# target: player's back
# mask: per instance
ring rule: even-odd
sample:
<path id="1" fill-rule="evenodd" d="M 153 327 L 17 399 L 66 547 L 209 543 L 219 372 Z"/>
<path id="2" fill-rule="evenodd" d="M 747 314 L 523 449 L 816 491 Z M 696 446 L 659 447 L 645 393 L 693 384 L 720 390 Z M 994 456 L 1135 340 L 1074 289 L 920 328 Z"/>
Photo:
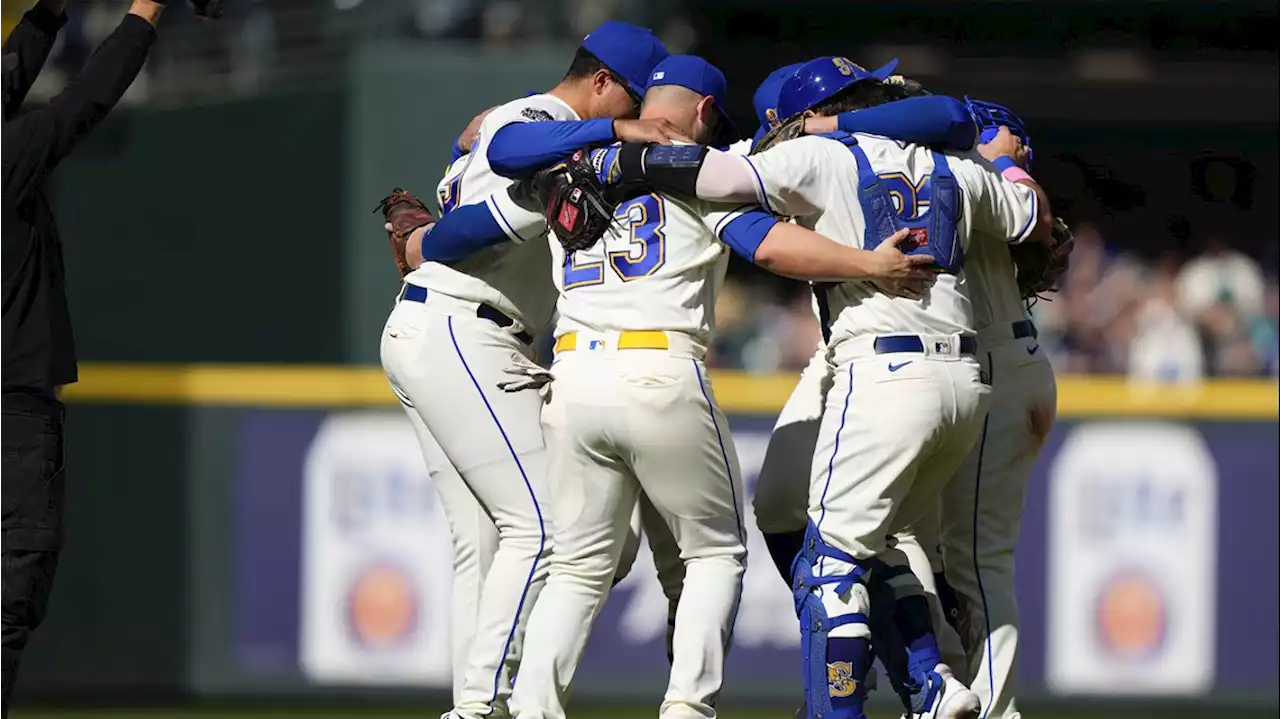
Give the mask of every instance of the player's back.
<path id="1" fill-rule="evenodd" d="M 491 304 L 522 323 L 530 332 L 535 332 L 549 321 L 554 307 L 555 292 L 547 273 L 550 261 L 546 243 L 540 239 L 546 227 L 512 227 L 509 223 L 505 228 L 513 241 L 490 247 L 461 261 L 449 264 L 425 263 L 407 277 L 408 282 L 463 299 Z M 515 181 L 494 173 L 487 159 L 489 144 L 499 129 L 510 123 L 581 119 L 568 105 L 551 95 L 541 94 L 518 99 L 495 108 L 483 121 L 469 153 L 451 164 L 437 188 L 442 214 L 456 207 L 479 202 L 512 186 Z"/>
<path id="2" fill-rule="evenodd" d="M 605 332 L 656 330 L 686 334 L 705 348 L 714 329 L 714 306 L 728 263 L 727 249 L 718 238 L 718 232 L 738 214 L 726 207 L 720 210 L 705 202 L 668 194 L 649 193 L 635 196 L 619 204 L 607 234 L 590 249 L 567 254 L 553 236 L 551 243 L 555 282 L 559 290 L 557 336 L 580 331 Z"/>
<path id="3" fill-rule="evenodd" d="M 934 287 L 919 301 L 883 294 L 869 281 L 854 281 L 829 286 L 825 293 L 835 342 L 842 336 L 911 333 L 951 335 L 975 333 L 977 323 L 971 299 L 968 257 L 974 234 L 1019 221 L 1023 218 L 996 217 L 1001 199 L 993 197 L 993 181 L 1004 181 L 973 156 L 936 152 L 929 148 L 869 135 L 807 137 L 793 140 L 750 159 L 768 175 L 790 176 L 785 183 L 765 183 L 794 188 L 791 195 L 769 188 L 769 200 L 779 212 L 795 211 L 801 223 L 846 245 L 871 250 L 888 232 L 867 233 L 867 225 L 876 223 L 864 208 L 867 181 L 878 181 L 892 203 L 892 211 L 899 221 L 921 226 L 921 236 L 944 227 L 944 237 L 931 237 L 932 251 L 941 246 L 951 255 L 952 271 L 940 274 Z M 950 222 L 929 222 L 937 204 L 952 206 Z M 935 188 L 940 179 L 953 178 L 955 191 L 949 202 L 939 194 L 947 187 Z M 869 165 L 869 173 L 860 171 L 861 163 Z"/>

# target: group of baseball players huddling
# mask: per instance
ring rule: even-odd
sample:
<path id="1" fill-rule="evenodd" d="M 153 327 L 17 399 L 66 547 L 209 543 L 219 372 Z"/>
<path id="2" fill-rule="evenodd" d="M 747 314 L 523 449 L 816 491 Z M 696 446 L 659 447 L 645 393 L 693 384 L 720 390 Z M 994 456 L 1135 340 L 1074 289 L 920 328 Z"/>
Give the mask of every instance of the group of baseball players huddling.
<path id="1" fill-rule="evenodd" d="M 1051 257 L 1049 275 L 1064 270 L 1071 238 L 1028 173 L 1030 146 L 1022 120 L 999 105 L 930 95 L 885 67 L 870 72 L 843 57 L 822 57 L 776 70 L 753 95 L 761 126 L 754 139 L 739 140 L 727 115 L 725 75 L 700 57 L 670 54 L 648 29 L 607 21 L 584 39 L 566 76 L 549 92 L 520 98 L 481 113 L 454 145 L 454 159 L 439 186 L 440 220 L 402 189 L 379 205 L 405 281 L 382 335 L 382 365 L 418 436 L 453 533 L 453 708 L 445 717 L 563 718 L 573 678 L 608 590 L 629 570 L 643 527 L 670 607 L 669 682 L 659 716 L 713 718 L 742 589 L 746 552 L 741 473 L 726 419 L 717 405 L 704 363 L 730 250 L 777 274 L 811 282 L 824 338 L 777 422 L 755 495 L 756 519 L 797 611 L 803 658 L 804 717 L 860 718 L 878 656 L 910 717 L 1015 717 L 1017 624 L 1013 562 L 1026 479 L 1056 412 L 1056 383 L 1027 317 L 1016 257 Z M 554 326 L 554 360 L 549 370 L 534 362 L 533 336 Z"/>

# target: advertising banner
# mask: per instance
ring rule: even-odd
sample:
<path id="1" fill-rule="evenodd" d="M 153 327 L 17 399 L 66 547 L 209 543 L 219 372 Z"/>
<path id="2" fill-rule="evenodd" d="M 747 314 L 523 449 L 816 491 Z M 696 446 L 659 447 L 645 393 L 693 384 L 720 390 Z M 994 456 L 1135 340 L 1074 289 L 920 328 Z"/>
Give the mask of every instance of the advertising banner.
<path id="1" fill-rule="evenodd" d="M 332 415 L 323 421 L 304 458 L 300 658 L 306 676 L 321 682 L 412 684 L 446 686 L 450 680 L 449 651 L 450 533 L 411 426 L 400 413 L 373 412 Z"/>
<path id="2" fill-rule="evenodd" d="M 1030 483 L 1016 563 L 1021 614 L 1021 679 L 1028 692 L 1082 695 L 1198 695 L 1213 691 L 1269 693 L 1277 672 L 1276 444 L 1274 422 L 1062 421 L 1053 429 Z M 235 658 L 244 677 L 292 675 L 320 685 L 382 685 L 449 690 L 448 646 L 451 561 L 449 531 L 410 427 L 398 410 L 357 412 L 245 411 L 236 488 Z M 737 698 L 785 699 L 799 694 L 799 637 L 789 591 L 777 575 L 755 525 L 750 503 L 773 417 L 731 416 L 731 430 L 747 483 L 746 508 L 750 558 L 729 664 L 727 693 Z M 591 635 L 576 694 L 651 697 L 665 685 L 667 610 L 647 548 L 643 548 L 628 577 L 612 591 Z"/>
<path id="3" fill-rule="evenodd" d="M 1100 422 L 1074 427 L 1050 466 L 1049 642 L 1048 684 L 1062 693 L 1109 693 L 1201 694 L 1211 686 L 1214 668 L 1217 538 L 1217 470 L 1203 439 L 1194 429 L 1169 423 Z"/>

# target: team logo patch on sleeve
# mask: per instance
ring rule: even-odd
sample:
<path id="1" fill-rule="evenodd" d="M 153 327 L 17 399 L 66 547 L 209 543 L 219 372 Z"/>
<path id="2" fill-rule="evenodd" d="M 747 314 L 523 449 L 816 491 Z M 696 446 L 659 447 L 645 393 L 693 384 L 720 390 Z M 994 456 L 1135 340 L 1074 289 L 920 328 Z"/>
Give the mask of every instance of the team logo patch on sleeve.
<path id="1" fill-rule="evenodd" d="M 853 694 L 856 689 L 857 684 L 852 675 L 852 666 L 850 662 L 833 662 L 827 664 L 828 672 L 829 695 L 833 697 L 847 697 Z"/>
<path id="2" fill-rule="evenodd" d="M 526 107 L 521 111 L 521 115 L 528 120 L 536 122 L 548 122 L 553 120 L 552 115 L 547 111 L 534 107 Z"/>

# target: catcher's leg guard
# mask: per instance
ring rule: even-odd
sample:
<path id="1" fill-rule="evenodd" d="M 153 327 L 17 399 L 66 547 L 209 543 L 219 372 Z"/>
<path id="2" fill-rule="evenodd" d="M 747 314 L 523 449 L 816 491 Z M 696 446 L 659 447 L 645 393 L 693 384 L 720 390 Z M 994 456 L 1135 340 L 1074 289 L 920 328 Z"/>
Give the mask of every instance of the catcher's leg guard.
<path id="1" fill-rule="evenodd" d="M 843 625 L 867 625 L 867 615 L 861 611 L 830 617 L 821 597 L 824 585 L 833 585 L 836 595 L 845 595 L 854 591 L 865 591 L 863 584 L 867 569 L 850 555 L 825 543 L 815 525 L 811 523 L 806 532 L 804 546 L 793 565 L 793 596 L 801 630 L 802 667 L 808 719 L 866 719 L 862 709 L 866 696 L 866 678 L 872 662 L 869 633 L 864 631 L 863 636 L 830 636 L 832 631 Z M 839 573 L 822 575 L 815 574 L 815 565 L 824 557 L 840 563 Z"/>

